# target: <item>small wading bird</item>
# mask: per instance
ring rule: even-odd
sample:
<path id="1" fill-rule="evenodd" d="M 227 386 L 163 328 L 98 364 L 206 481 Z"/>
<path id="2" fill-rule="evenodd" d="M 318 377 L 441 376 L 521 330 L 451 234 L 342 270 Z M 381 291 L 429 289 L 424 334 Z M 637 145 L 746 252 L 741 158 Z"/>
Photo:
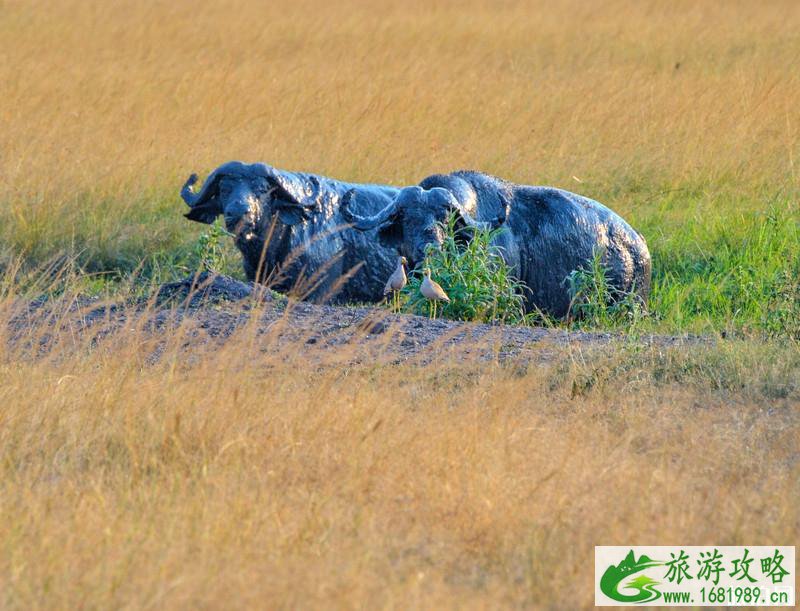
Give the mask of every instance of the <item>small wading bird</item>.
<path id="1" fill-rule="evenodd" d="M 440 285 L 435 281 L 430 278 L 431 270 L 427 268 L 424 270 L 425 276 L 420 286 L 420 292 L 430 303 L 430 319 L 436 320 L 437 304 L 439 301 L 450 302 L 449 297 Z"/>
<path id="2" fill-rule="evenodd" d="M 400 313 L 400 293 L 407 283 L 407 278 L 404 267 L 407 263 L 406 258 L 401 256 L 398 260 L 398 264 L 395 270 L 389 278 L 384 289 L 384 296 L 392 294 L 392 311 Z"/>

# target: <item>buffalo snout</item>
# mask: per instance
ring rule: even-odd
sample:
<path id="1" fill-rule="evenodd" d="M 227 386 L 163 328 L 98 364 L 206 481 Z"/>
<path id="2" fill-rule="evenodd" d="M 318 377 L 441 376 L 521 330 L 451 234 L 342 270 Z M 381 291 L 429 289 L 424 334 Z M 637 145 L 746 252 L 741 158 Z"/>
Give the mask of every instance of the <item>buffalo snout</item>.
<path id="1" fill-rule="evenodd" d="M 245 185 L 238 185 L 236 189 L 223 190 L 221 194 L 223 199 L 222 206 L 225 223 L 227 230 L 238 235 L 247 228 L 251 229 L 256 226 L 260 216 L 261 204 L 259 200 L 252 191 Z"/>
<path id="2" fill-rule="evenodd" d="M 249 225 L 253 223 L 250 212 L 250 206 L 248 202 L 239 200 L 226 204 L 224 208 L 224 214 L 225 224 L 228 231 L 236 233 L 245 225 Z"/>

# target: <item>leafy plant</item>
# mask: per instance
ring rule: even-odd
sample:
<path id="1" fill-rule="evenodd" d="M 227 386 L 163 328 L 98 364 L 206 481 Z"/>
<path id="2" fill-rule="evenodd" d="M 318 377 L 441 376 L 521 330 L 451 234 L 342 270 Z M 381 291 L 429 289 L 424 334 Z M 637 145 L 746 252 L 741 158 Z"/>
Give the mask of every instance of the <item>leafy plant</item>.
<path id="1" fill-rule="evenodd" d="M 583 268 L 572 271 L 566 279 L 571 300 L 568 321 L 573 322 L 578 326 L 601 327 L 615 327 L 638 324 L 644 314 L 644 305 L 640 297 L 634 292 L 625 292 L 613 286 L 608 277 L 608 271 L 602 261 L 605 249 L 595 249 L 592 257 Z"/>
<path id="2" fill-rule="evenodd" d="M 524 284 L 510 276 L 510 269 L 492 242 L 503 228 L 494 231 L 456 228 L 457 217 L 452 215 L 441 224 L 445 238 L 440 248 L 429 245 L 423 264 L 411 273 L 402 296 L 404 311 L 427 315 L 429 310 L 429 304 L 419 291 L 424 269 L 429 267 L 433 278 L 440 284 L 450 298 L 450 303 L 440 303 L 440 314 L 446 318 L 471 321 L 488 322 L 498 321 L 515 323 L 524 321 L 523 290 Z"/>
<path id="3" fill-rule="evenodd" d="M 225 248 L 225 240 L 229 234 L 217 221 L 209 226 L 208 230 L 200 234 L 193 248 L 193 255 L 197 262 L 198 271 L 207 271 L 220 273 L 227 267 L 227 258 Z"/>

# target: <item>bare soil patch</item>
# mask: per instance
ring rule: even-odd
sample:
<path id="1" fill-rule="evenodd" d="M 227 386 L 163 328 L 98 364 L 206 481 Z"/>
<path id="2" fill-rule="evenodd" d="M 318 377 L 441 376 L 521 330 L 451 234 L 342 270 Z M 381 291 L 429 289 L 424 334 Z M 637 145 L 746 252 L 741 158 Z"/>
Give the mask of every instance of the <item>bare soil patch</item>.
<path id="1" fill-rule="evenodd" d="M 225 343 L 242 331 L 265 352 L 293 347 L 308 354 L 310 359 L 326 358 L 326 362 L 339 351 L 348 360 L 356 362 L 416 362 L 424 364 L 443 359 L 514 360 L 523 363 L 550 361 L 556 352 L 568 345 L 586 349 L 623 341 L 652 346 L 667 347 L 685 344 L 709 344 L 713 339 L 697 336 L 646 335 L 633 338 L 618 333 L 573 331 L 551 328 L 472 323 L 392 313 L 378 306 L 335 306 L 296 301 L 261 288 L 226 276 L 204 273 L 162 286 L 151 298 L 114 302 L 85 298 L 52 301 L 38 300 L 24 304 L 10 320 L 10 336 L 13 344 L 28 343 L 35 337 L 37 350 L 47 350 L 53 337 L 64 337 L 64 330 L 72 337 L 108 338 L 133 325 L 140 327 L 155 338 L 167 328 L 183 327 L 186 332 L 185 347 L 189 349 L 212 342 Z"/>

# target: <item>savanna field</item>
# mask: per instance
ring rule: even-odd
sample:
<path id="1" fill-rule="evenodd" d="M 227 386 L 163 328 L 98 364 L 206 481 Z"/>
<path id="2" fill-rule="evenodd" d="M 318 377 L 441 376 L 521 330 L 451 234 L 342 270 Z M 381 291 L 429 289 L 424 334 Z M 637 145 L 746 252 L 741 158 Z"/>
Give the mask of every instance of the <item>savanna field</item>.
<path id="1" fill-rule="evenodd" d="M 800 4 L 787 1 L 324 2 L 0 0 L 0 321 L 0 608 L 516 607 L 570 609 L 594 605 L 594 545 L 798 545 L 800 482 Z M 347 363 L 346 354 L 309 363 L 298 346 L 282 344 L 271 350 L 246 326 L 222 344 L 188 344 L 184 326 L 163 331 L 155 359 L 153 333 L 133 320 L 102 341 L 47 326 L 29 330 L 26 342 L 12 341 L 21 304 L 52 302 L 55 319 L 80 299 L 142 295 L 197 268 L 206 227 L 187 222 L 178 192 L 189 173 L 205 174 L 232 158 L 353 181 L 412 185 L 432 173 L 471 168 L 527 184 L 556 186 L 597 199 L 621 214 L 646 237 L 653 259 L 653 290 L 646 315 L 630 318 L 599 315 L 558 327 L 616 334 L 611 345 L 542 345 L 548 357 L 532 364 L 440 358 L 431 364 Z M 220 270 L 240 277 L 238 252 L 225 240 Z M 692 339 L 664 344 L 639 341 L 651 333 Z"/>

